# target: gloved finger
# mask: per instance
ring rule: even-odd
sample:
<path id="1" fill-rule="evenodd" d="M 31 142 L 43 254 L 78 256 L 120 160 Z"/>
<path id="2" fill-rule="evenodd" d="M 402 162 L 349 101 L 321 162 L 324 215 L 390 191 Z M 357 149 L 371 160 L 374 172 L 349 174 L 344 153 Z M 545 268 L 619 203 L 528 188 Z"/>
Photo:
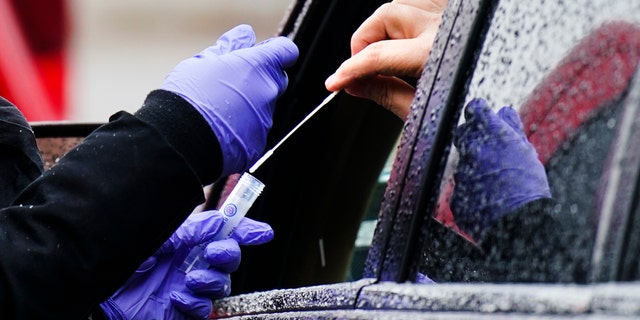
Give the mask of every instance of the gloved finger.
<path id="1" fill-rule="evenodd" d="M 456 128 L 453 133 L 453 143 L 455 147 L 459 149 L 462 153 L 464 153 L 464 149 L 466 149 L 466 143 L 468 140 L 469 133 L 472 129 L 472 128 L 469 123 L 463 123 Z"/>
<path id="2" fill-rule="evenodd" d="M 470 101 L 466 106 L 464 110 L 464 115 L 466 122 L 458 127 L 454 132 L 454 145 L 461 150 L 461 154 L 465 154 L 467 150 L 470 150 L 469 143 L 481 140 L 488 125 L 488 119 L 486 113 L 490 108 L 485 99 L 477 98 Z"/>
<path id="3" fill-rule="evenodd" d="M 176 251 L 177 249 L 186 247 L 189 248 L 208 241 L 216 235 L 220 230 L 223 224 L 224 218 L 222 214 L 214 209 L 207 211 L 191 214 L 158 251 L 161 253 L 168 253 Z"/>
<path id="4" fill-rule="evenodd" d="M 465 117 L 468 123 L 473 124 L 480 133 L 485 136 L 497 134 L 504 134 L 504 131 L 508 128 L 502 118 L 498 116 L 485 100 L 481 98 L 476 98 L 469 103 L 465 111 Z"/>
<path id="5" fill-rule="evenodd" d="M 245 24 L 241 24 L 224 33 L 216 42 L 213 46 L 207 48 L 200 53 L 200 55 L 211 53 L 218 55 L 221 55 L 238 49 L 251 47 L 255 44 L 256 36 L 251 26 Z"/>
<path id="6" fill-rule="evenodd" d="M 169 295 L 170 300 L 172 305 L 181 312 L 195 319 L 205 320 L 210 318 L 209 317 L 213 307 L 212 302 L 209 298 L 203 297 L 199 297 L 190 293 L 185 291 L 172 291 Z"/>
<path id="7" fill-rule="evenodd" d="M 491 109 L 486 100 L 482 98 L 473 98 L 466 106 L 464 112 L 464 116 L 467 123 L 472 122 L 482 123 L 486 123 L 486 116 L 487 110 L 491 110 Z"/>
<path id="8" fill-rule="evenodd" d="M 234 239 L 241 245 L 258 245 L 263 244 L 272 240 L 274 236 L 274 232 L 272 228 L 269 224 L 244 217 L 233 232 L 232 237 Z"/>
<path id="9" fill-rule="evenodd" d="M 518 135 L 526 140 L 526 136 L 524 132 L 524 127 L 522 122 L 516 110 L 511 107 L 504 107 L 498 111 L 498 116 L 512 128 L 513 128 Z"/>
<path id="10" fill-rule="evenodd" d="M 466 138 L 480 143 L 484 145 L 490 145 L 503 144 L 515 138 L 525 138 L 521 130 L 522 126 L 516 111 L 510 108 L 503 108 L 500 115 L 493 110 L 484 99 L 473 99 L 467 106 L 465 110 L 465 117 L 467 121 L 464 125 Z"/>
<path id="11" fill-rule="evenodd" d="M 299 50 L 295 43 L 286 37 L 280 36 L 265 40 L 254 46 L 251 51 L 256 54 L 263 56 L 274 65 L 279 66 L 279 69 L 290 67 L 296 62 L 299 54 Z"/>
<path id="12" fill-rule="evenodd" d="M 206 246 L 204 253 L 205 260 L 215 269 L 229 273 L 235 271 L 238 267 L 241 261 L 241 250 L 237 241 L 233 239 L 224 239 L 226 240 L 213 241 Z"/>
<path id="13" fill-rule="evenodd" d="M 454 131 L 453 142 L 460 154 L 460 162 L 468 167 L 472 167 L 476 165 L 476 160 L 480 158 L 484 146 L 491 142 L 498 132 L 503 130 L 507 126 L 493 111 L 485 99 L 479 98 L 474 98 L 466 106 L 464 111 L 465 123 L 461 125 Z"/>
<path id="14" fill-rule="evenodd" d="M 477 124 L 469 122 L 457 127 L 453 134 L 453 141 L 454 145 L 458 150 L 460 157 L 460 162 L 464 163 L 468 159 L 476 159 L 479 155 L 481 151 L 481 147 L 483 136 L 482 131 Z"/>
<path id="15" fill-rule="evenodd" d="M 227 273 L 213 269 L 201 269 L 192 271 L 186 274 L 185 279 L 185 286 L 194 293 L 200 296 L 205 296 L 211 299 L 221 298 L 229 295 L 231 290 L 231 279 L 229 273 Z"/>
<path id="16" fill-rule="evenodd" d="M 157 262 L 157 260 L 155 256 L 151 256 L 141 264 L 135 272 L 138 273 L 143 273 L 149 270 L 155 266 Z"/>

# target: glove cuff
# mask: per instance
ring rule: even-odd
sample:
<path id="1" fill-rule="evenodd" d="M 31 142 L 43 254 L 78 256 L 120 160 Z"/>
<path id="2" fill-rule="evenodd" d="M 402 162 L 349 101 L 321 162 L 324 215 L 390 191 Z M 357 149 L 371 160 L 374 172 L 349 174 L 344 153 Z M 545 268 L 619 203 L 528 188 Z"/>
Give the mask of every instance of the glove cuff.
<path id="1" fill-rule="evenodd" d="M 99 305 L 100 308 L 104 314 L 106 319 L 113 320 L 128 320 L 124 313 L 112 299 L 110 298 L 104 302 Z"/>

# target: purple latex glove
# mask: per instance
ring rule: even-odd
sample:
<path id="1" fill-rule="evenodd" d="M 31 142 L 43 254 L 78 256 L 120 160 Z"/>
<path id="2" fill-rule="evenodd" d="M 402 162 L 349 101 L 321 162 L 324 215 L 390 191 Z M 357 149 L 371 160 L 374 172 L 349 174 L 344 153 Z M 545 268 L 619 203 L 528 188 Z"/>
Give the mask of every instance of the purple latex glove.
<path id="1" fill-rule="evenodd" d="M 178 94 L 193 105 L 208 122 L 219 141 L 224 159 L 222 175 L 244 172 L 262 155 L 266 146 L 267 134 L 272 125 L 272 117 L 276 100 L 286 89 L 288 82 L 287 76 L 283 69 L 294 64 L 299 54 L 297 46 L 286 37 L 275 37 L 254 45 L 255 35 L 251 27 L 247 25 L 240 25 L 223 34 L 215 44 L 196 55 L 181 62 L 169 73 L 160 88 Z"/>
<path id="2" fill-rule="evenodd" d="M 543 198 L 552 198 L 545 170 L 538 158 L 537 152 L 527 139 L 523 131 L 523 125 L 517 112 L 512 107 L 503 107 L 496 115 L 484 99 L 474 99 L 466 106 L 465 115 L 466 122 L 457 128 L 454 137 L 454 144 L 458 149 L 460 158 L 455 176 L 455 188 L 451 202 L 451 206 L 457 225 L 478 241 L 489 226 L 502 217 L 531 201 Z"/>
<path id="3" fill-rule="evenodd" d="M 224 215 L 217 211 L 207 211 L 191 215 L 161 247 L 153 256 L 146 260 L 126 282 L 123 286 L 114 293 L 111 298 L 100 305 L 106 316 L 111 319 L 208 319 L 212 309 L 212 300 L 230 295 L 230 273 L 236 270 L 240 263 L 241 257 L 240 245 L 258 245 L 270 241 L 274 236 L 272 228 L 267 224 L 247 218 L 242 219 L 231 238 L 213 242 L 206 246 L 204 258 L 213 268 L 205 270 L 195 270 L 186 274 L 179 269 L 191 248 L 199 244 L 209 242 L 222 227 Z"/>
<path id="4" fill-rule="evenodd" d="M 426 274 L 418 272 L 417 275 L 415 282 L 415 283 L 422 284 L 435 284 L 437 283 L 426 275 Z"/>

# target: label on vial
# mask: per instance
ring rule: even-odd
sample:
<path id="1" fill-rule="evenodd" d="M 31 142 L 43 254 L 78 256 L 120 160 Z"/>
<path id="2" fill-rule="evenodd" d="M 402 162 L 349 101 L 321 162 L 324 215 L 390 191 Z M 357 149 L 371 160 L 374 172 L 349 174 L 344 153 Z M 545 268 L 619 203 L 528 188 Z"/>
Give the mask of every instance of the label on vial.
<path id="1" fill-rule="evenodd" d="M 227 204 L 223 209 L 223 212 L 225 216 L 229 217 L 233 217 L 238 211 L 238 209 L 236 205 L 232 203 L 229 203 L 231 204 Z"/>

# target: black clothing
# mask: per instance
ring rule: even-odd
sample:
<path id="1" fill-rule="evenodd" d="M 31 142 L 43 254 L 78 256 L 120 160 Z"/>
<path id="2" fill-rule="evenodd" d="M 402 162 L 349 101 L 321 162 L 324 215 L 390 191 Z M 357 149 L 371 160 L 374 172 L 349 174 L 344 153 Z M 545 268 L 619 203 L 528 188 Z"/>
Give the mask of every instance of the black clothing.
<path id="1" fill-rule="evenodd" d="M 588 235 L 580 230 L 572 230 L 572 226 L 559 223 L 552 214 L 554 200 L 544 199 L 531 202 L 500 219 L 487 230 L 477 244 L 472 243 L 437 222 L 431 222 L 429 226 L 430 236 L 427 240 L 428 246 L 425 250 L 425 260 L 422 272 L 437 282 L 488 282 L 499 283 L 510 282 L 585 283 L 590 255 L 589 250 L 575 250 L 576 247 L 587 247 Z"/>
<path id="2" fill-rule="evenodd" d="M 33 133 L 28 123 L 16 107 L 6 100 L 0 97 L 0 187 L 0 208 L 7 207 L 15 199 L 16 195 L 43 172 L 43 166 Z"/>
<path id="3" fill-rule="evenodd" d="M 113 115 L 108 123 L 100 127 L 50 169 L 42 174 L 42 164 L 36 149 L 33 134 L 19 112 L 5 100 L 0 101 L 3 106 L 0 110 L 0 173 L 3 207 L 0 212 L 0 319 L 77 319 L 87 315 L 93 307 L 106 299 L 130 276 L 132 272 L 164 242 L 196 207 L 204 201 L 203 186 L 214 182 L 221 172 L 222 158 L 219 143 L 203 117 L 186 101 L 170 92 L 158 90 L 150 93 L 141 109 L 132 115 L 123 111 Z"/>

